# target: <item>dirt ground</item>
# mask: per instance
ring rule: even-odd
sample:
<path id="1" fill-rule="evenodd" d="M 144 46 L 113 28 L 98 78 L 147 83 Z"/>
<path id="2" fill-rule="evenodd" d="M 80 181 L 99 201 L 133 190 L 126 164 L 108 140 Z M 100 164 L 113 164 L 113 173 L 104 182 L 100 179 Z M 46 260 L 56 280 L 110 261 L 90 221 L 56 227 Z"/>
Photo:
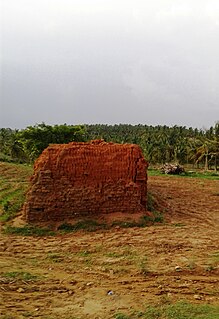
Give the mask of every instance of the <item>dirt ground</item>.
<path id="1" fill-rule="evenodd" d="M 149 177 L 149 191 L 159 200 L 166 222 L 143 228 L 124 228 L 116 227 L 109 230 L 99 230 L 95 232 L 79 232 L 48 237 L 25 237 L 0 234 L 0 317 L 5 319 L 36 318 L 48 319 L 115 318 L 115 314 L 120 312 L 129 313 L 134 310 L 144 310 L 148 304 L 159 304 L 175 302 L 179 300 L 187 300 L 193 303 L 202 303 L 219 304 L 219 181 L 212 180 L 159 176 Z"/>

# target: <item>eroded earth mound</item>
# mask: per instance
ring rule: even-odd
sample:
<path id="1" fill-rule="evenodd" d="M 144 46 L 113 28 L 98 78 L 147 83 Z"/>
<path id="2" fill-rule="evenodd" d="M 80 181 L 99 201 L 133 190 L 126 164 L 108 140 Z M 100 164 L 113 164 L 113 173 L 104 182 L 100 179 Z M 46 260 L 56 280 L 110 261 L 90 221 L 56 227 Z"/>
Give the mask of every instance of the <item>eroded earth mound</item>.
<path id="1" fill-rule="evenodd" d="M 87 143 L 79 142 L 74 142 L 67 144 L 54 144 L 45 149 L 35 163 L 34 169 L 34 173 L 31 179 L 31 185 L 26 198 L 26 202 L 24 206 L 24 217 L 29 222 L 60 221 L 69 220 L 76 217 L 93 216 L 104 214 L 117 213 L 144 213 L 146 209 L 147 164 L 139 147 L 133 144 L 123 144 L 107 143 L 102 140 L 98 140 Z"/>

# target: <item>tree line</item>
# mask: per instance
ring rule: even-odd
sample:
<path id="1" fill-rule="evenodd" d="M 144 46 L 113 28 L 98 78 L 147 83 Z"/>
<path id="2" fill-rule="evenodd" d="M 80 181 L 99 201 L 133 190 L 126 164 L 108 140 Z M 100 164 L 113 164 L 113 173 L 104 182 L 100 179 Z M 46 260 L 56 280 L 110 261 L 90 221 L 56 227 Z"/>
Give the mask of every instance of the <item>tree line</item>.
<path id="1" fill-rule="evenodd" d="M 216 124 L 208 129 L 200 129 L 182 126 L 172 126 L 160 125 L 154 126 L 141 124 L 137 125 L 124 124 L 114 125 L 97 124 L 91 125 L 78 125 L 76 126 L 63 124 L 51 126 L 44 123 L 33 125 L 21 130 L 15 130 L 8 128 L 0 128 L 0 160 L 5 161 L 11 161 L 23 163 L 32 163 L 49 144 L 60 143 L 67 143 L 73 141 L 88 141 L 94 139 L 102 139 L 119 143 L 131 143 L 138 144 L 141 148 L 146 159 L 152 164 L 163 164 L 167 162 L 173 162 L 181 164 L 191 164 L 206 168 L 206 170 L 211 168 L 217 170 L 219 165 L 219 121 Z"/>

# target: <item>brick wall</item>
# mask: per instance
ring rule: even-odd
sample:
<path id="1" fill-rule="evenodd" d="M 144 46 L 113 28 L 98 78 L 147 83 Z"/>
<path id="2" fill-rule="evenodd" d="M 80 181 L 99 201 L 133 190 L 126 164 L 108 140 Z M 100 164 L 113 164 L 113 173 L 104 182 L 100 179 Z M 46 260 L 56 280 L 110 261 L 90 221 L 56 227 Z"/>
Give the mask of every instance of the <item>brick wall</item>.
<path id="1" fill-rule="evenodd" d="M 144 159 L 141 150 L 137 145 L 131 144 L 123 144 L 107 143 L 101 140 L 84 143 L 54 144 L 45 149 L 34 165 L 34 171 L 24 207 L 24 216 L 26 220 L 30 222 L 51 221 L 59 221 L 71 219 L 77 217 L 114 213 L 137 213 L 146 211 L 147 162 Z"/>

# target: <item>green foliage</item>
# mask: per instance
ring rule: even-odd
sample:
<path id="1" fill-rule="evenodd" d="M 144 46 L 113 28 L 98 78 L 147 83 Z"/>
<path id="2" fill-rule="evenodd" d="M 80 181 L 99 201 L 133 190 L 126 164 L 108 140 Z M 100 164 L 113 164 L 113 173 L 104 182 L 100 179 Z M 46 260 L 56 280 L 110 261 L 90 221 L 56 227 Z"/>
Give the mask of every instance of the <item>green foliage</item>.
<path id="1" fill-rule="evenodd" d="M 140 274 L 144 275 L 144 276 L 148 274 L 149 274 L 150 270 L 149 272 L 148 265 L 148 261 L 146 256 L 142 257 L 141 257 L 139 265 Z"/>
<path id="2" fill-rule="evenodd" d="M 152 215 L 150 216 L 146 215 L 142 217 L 139 221 L 128 221 L 130 220 L 124 221 L 126 220 L 120 221 L 115 221 L 108 225 L 104 223 L 98 223 L 97 221 L 93 220 L 86 220 L 80 221 L 74 224 L 67 223 L 61 224 L 58 228 L 59 231 L 64 232 L 74 232 L 82 230 L 92 232 L 92 231 L 96 231 L 100 229 L 108 229 L 111 227 L 119 226 L 119 227 L 123 228 L 142 227 L 146 227 L 152 224 L 157 223 L 163 223 L 164 219 L 161 213 L 154 211 Z"/>
<path id="3" fill-rule="evenodd" d="M 201 178 L 215 180 L 219 179 L 219 172 L 213 171 L 204 171 L 198 170 L 194 169 L 196 170 L 188 170 L 183 173 L 184 174 L 178 175 L 174 175 L 174 177 L 180 177 L 178 178 L 184 177 L 197 178 Z M 171 177 L 171 175 L 162 175 L 158 169 L 149 169 L 148 171 L 148 175 L 151 176 L 164 176 Z M 150 202 L 150 193 L 149 195 L 148 202 Z M 150 208 L 149 210 L 151 210 Z"/>
<path id="4" fill-rule="evenodd" d="M 120 313 L 119 313 L 115 315 L 115 319 L 129 319 L 130 317 L 124 314 Z"/>
<path id="5" fill-rule="evenodd" d="M 114 319 L 135 319 L 139 318 L 146 319 L 217 319 L 219 316 L 219 306 L 215 305 L 209 305 L 205 304 L 199 305 L 181 301 L 170 305 L 148 306 L 145 311 L 137 312 L 136 311 L 128 315 L 121 313 L 115 314 Z"/>
<path id="6" fill-rule="evenodd" d="M 122 228 L 127 228 L 140 227 L 144 227 L 144 226 L 142 222 L 140 223 L 141 222 L 131 221 L 114 221 L 112 224 L 113 228 L 114 226 L 118 226 Z"/>
<path id="7" fill-rule="evenodd" d="M 164 221 L 163 215 L 161 213 L 154 211 L 150 216 L 148 215 L 142 216 L 139 221 L 115 221 L 110 225 L 113 226 L 118 226 L 122 228 L 129 228 L 138 227 L 143 228 L 156 223 L 163 223 Z"/>
<path id="8" fill-rule="evenodd" d="M 198 164 L 205 165 L 207 157 L 209 168 L 212 164 L 217 171 L 217 165 L 219 165 L 219 138 L 218 134 L 219 128 L 219 123 L 216 123 L 215 128 L 212 127 L 208 130 L 201 130 L 179 126 L 167 127 L 169 126 L 163 126 L 133 125 L 122 124 L 118 125 L 86 125 L 88 139 L 102 138 L 107 141 L 112 141 L 120 143 L 134 143 L 140 145 L 143 151 L 145 158 L 152 164 L 161 164 L 174 162 L 181 164 Z M 208 146 L 208 153 L 205 152 L 206 148 L 202 147 L 206 142 Z"/>
<path id="9" fill-rule="evenodd" d="M 212 172 L 204 171 L 206 172 L 194 171 L 189 171 L 184 174 L 185 177 L 198 178 L 210 179 L 215 180 L 219 179 L 219 172 Z"/>
<path id="10" fill-rule="evenodd" d="M 39 277 L 28 272 L 14 271 L 16 272 L 7 272 L 2 274 L 1 276 L 5 278 L 20 280 L 29 281 L 37 280 L 38 278 Z"/>
<path id="11" fill-rule="evenodd" d="M 0 221 L 6 222 L 7 221 L 15 217 L 17 213 L 21 208 L 23 204 L 24 200 L 24 189 L 20 188 L 15 189 L 17 190 L 11 191 L 5 195 L 3 199 L 0 199 L 0 204 L 3 208 L 3 212 L 1 216 L 0 217 Z"/>
<path id="12" fill-rule="evenodd" d="M 25 196 L 26 191 L 28 186 L 28 180 L 32 172 L 32 168 L 26 165 L 7 163 L 0 163 L 0 213 L 1 211 L 0 217 L 0 221 L 5 222 L 15 217 L 20 210 L 24 202 Z"/>
<path id="13" fill-rule="evenodd" d="M 59 144 L 66 143 L 74 141 L 84 141 L 85 135 L 85 131 L 83 126 L 61 125 L 57 125 L 53 126 L 42 123 L 43 124 L 38 124 L 34 126 L 30 126 L 23 130 L 22 130 L 17 134 L 19 142 L 21 143 L 25 152 L 31 160 L 36 159 L 49 144 Z"/>
<path id="14" fill-rule="evenodd" d="M 156 201 L 153 195 L 148 191 L 147 194 L 147 207 L 148 211 L 152 212 L 155 211 L 156 207 Z"/>
<path id="15" fill-rule="evenodd" d="M 48 255 L 48 259 L 54 263 L 58 263 L 63 261 L 64 258 L 63 257 L 61 254 L 53 253 L 49 253 Z"/>
<path id="16" fill-rule="evenodd" d="M 58 143 L 67 143 L 73 141 L 82 141 L 94 139 L 102 139 L 119 143 L 133 143 L 137 144 L 142 148 L 145 158 L 152 164 L 162 164 L 166 163 L 193 164 L 208 169 L 212 167 L 217 171 L 219 164 L 219 122 L 214 126 L 207 130 L 200 130 L 176 125 L 172 127 L 158 125 L 158 126 L 120 124 L 118 125 L 102 125 L 98 124 L 94 125 L 79 126 L 67 125 L 55 125 L 53 126 L 43 123 L 28 127 L 22 130 L 13 130 L 9 128 L 0 128 L 0 160 L 11 162 L 31 162 L 36 159 L 39 155 L 49 144 Z"/>
<path id="17" fill-rule="evenodd" d="M 157 201 L 153 195 L 149 192 L 147 192 L 147 208 L 152 214 L 152 216 L 144 216 L 143 218 L 145 222 L 158 223 L 163 223 L 164 221 L 164 217 L 161 212 L 157 211 L 158 207 L 159 206 Z"/>
<path id="18" fill-rule="evenodd" d="M 6 226 L 3 230 L 4 233 L 7 234 L 12 234 L 24 236 L 51 236 L 55 235 L 55 233 L 49 229 L 45 228 L 40 228 L 28 225 L 27 225 L 23 227 L 18 227 Z"/>
<path id="19" fill-rule="evenodd" d="M 25 162 L 27 159 L 21 143 L 20 142 L 17 137 L 18 135 L 18 130 L 13 130 L 9 128 L 0 128 L 0 159 L 1 161 L 10 162 Z"/>

